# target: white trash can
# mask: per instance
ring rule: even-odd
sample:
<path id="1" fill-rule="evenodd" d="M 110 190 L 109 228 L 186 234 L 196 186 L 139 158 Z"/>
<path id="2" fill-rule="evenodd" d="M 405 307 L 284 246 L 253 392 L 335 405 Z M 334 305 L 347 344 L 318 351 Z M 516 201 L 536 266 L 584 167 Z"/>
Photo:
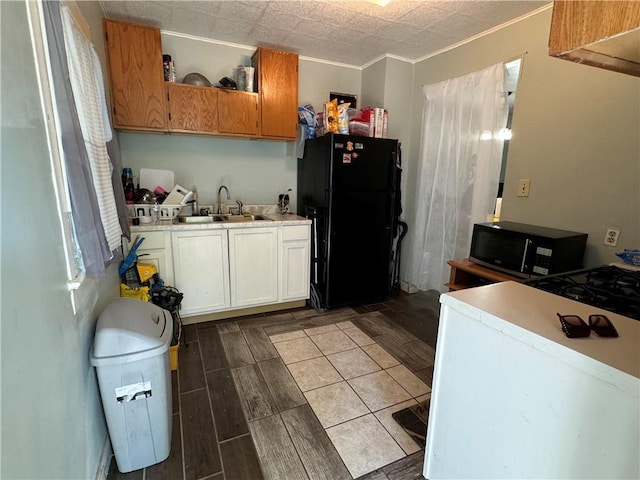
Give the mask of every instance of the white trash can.
<path id="1" fill-rule="evenodd" d="M 164 461 L 170 454 L 172 404 L 169 347 L 173 331 L 173 322 L 171 313 L 153 304 L 132 298 L 118 298 L 111 302 L 104 310 L 98 319 L 90 363 L 96 368 L 99 386 L 109 433 L 119 472 L 124 473 L 143 468 Z"/>

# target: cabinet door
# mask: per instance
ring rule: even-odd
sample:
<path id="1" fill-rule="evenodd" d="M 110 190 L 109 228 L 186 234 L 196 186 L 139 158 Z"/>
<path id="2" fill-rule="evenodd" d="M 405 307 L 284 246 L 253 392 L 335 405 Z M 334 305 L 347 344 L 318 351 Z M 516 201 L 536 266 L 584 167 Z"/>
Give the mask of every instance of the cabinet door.
<path id="1" fill-rule="evenodd" d="M 184 294 L 181 312 L 185 316 L 223 310 L 230 307 L 229 286 L 229 269 L 227 231 L 223 229 L 216 230 L 204 230 L 173 232 L 172 237 L 175 286 Z"/>
<path id="2" fill-rule="evenodd" d="M 138 250 L 138 263 L 144 263 L 151 264 L 155 266 L 161 278 L 165 283 L 165 285 L 174 285 L 173 274 L 173 266 L 170 259 L 170 254 L 163 250 Z"/>
<path id="3" fill-rule="evenodd" d="M 310 278 L 310 227 L 307 225 L 298 225 L 296 226 L 283 226 L 281 232 L 280 280 L 280 301 L 291 301 L 309 298 Z"/>
<path id="4" fill-rule="evenodd" d="M 261 103 L 261 136 L 295 139 L 297 134 L 297 128 L 298 118 L 297 114 L 298 96 L 298 55 L 291 53 L 263 48 L 259 48 L 253 58 L 254 65 L 257 71 L 258 87 Z"/>
<path id="5" fill-rule="evenodd" d="M 278 227 L 256 227 L 254 228 L 229 229 L 229 251 L 230 265 L 231 303 L 233 307 L 243 307 L 264 304 L 274 303 L 278 301 L 278 250 L 277 243 Z"/>
<path id="6" fill-rule="evenodd" d="M 113 123 L 115 128 L 135 130 L 154 130 L 167 131 L 167 119 L 160 29 L 135 25 L 104 19 L 104 25 L 106 40 L 106 48 L 109 64 L 111 91 L 113 110 Z"/>
<path id="7" fill-rule="evenodd" d="M 640 76 L 640 16 L 640 2 L 635 1 L 554 1 L 549 39 L 549 55 L 580 63 L 633 75 Z"/>
<path id="8" fill-rule="evenodd" d="M 254 93 L 220 89 L 218 93 L 219 129 L 220 133 L 238 134 L 247 135 L 259 135 L 258 95 Z"/>
<path id="9" fill-rule="evenodd" d="M 139 230 L 133 233 L 138 234 L 145 239 L 137 251 L 137 255 L 139 263 L 146 263 L 154 265 L 163 281 L 168 285 L 173 285 L 174 280 L 173 273 L 171 238 L 170 232 L 166 231 L 141 231 Z M 132 247 L 132 243 L 124 239 L 124 254 L 127 255 Z"/>
<path id="10" fill-rule="evenodd" d="M 173 83 L 166 83 L 169 105 L 169 130 L 175 132 L 212 133 L 217 133 L 218 129 L 218 110 L 217 101 L 218 89 L 209 87 L 204 87 Z"/>

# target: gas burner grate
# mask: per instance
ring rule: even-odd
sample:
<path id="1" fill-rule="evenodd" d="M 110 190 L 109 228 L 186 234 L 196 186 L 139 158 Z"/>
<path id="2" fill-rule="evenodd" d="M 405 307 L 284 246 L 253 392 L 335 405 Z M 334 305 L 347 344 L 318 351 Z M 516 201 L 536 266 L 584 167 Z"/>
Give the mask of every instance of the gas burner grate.
<path id="1" fill-rule="evenodd" d="M 561 295 L 584 303 L 594 304 L 602 302 L 604 300 L 603 297 L 598 295 L 599 294 L 585 285 L 575 285 L 568 285 L 561 287 L 557 292 Z"/>
<path id="2" fill-rule="evenodd" d="M 640 320 L 640 272 L 626 270 L 613 266 L 606 266 L 544 277 L 523 282 L 526 284 L 539 289 L 632 318 Z"/>

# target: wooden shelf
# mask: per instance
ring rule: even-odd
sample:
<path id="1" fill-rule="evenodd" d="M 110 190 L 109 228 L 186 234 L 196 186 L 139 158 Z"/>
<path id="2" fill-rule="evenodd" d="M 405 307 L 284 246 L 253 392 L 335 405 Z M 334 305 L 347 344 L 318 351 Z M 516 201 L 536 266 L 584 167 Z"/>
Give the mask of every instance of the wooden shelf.
<path id="1" fill-rule="evenodd" d="M 447 263 L 451 266 L 450 281 L 444 285 L 449 288 L 449 291 L 453 291 L 505 281 L 521 281 L 518 277 L 506 274 L 474 263 L 465 258 L 458 260 L 449 260 Z"/>

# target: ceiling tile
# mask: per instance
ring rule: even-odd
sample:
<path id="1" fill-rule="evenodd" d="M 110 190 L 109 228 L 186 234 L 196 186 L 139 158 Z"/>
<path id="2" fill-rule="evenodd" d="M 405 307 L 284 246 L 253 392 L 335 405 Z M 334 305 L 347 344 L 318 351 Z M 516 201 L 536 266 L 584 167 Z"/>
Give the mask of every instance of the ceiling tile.
<path id="1" fill-rule="evenodd" d="M 386 54 L 392 54 L 412 59 L 418 59 L 495 27 L 550 3 L 549 1 L 525 0 L 512 1 L 496 0 L 394 0 L 384 8 L 362 0 L 277 0 L 236 1 L 230 0 L 189 1 L 122 1 L 104 0 L 100 2 L 106 17 L 159 27 L 164 30 L 204 37 L 254 47 L 260 44 L 275 44 L 305 56 L 360 66 Z"/>

